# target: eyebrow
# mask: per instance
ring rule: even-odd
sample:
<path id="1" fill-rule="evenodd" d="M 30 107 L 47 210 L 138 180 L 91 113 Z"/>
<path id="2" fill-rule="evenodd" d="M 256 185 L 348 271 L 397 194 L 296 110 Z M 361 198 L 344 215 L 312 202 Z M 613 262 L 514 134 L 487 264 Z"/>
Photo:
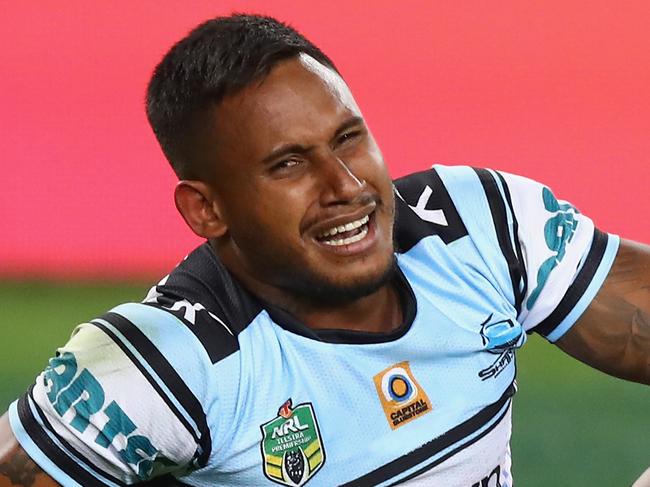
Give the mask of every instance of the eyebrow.
<path id="1" fill-rule="evenodd" d="M 304 154 L 312 150 L 314 146 L 304 146 L 300 144 L 285 144 L 274 150 L 260 161 L 263 164 L 267 164 L 288 154 Z M 359 116 L 353 116 L 342 123 L 337 129 L 332 139 L 335 139 L 348 129 L 356 125 L 363 124 L 363 118 Z"/>
<path id="2" fill-rule="evenodd" d="M 335 139 L 348 129 L 354 126 L 359 125 L 364 123 L 363 118 L 359 116 L 353 116 L 342 123 L 336 131 L 333 138 Z"/>

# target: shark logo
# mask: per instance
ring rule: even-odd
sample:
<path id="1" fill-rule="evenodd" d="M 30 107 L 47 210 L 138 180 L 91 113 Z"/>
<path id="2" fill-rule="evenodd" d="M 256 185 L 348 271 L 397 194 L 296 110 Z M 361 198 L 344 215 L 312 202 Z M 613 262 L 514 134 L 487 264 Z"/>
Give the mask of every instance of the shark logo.
<path id="1" fill-rule="evenodd" d="M 484 381 L 490 378 L 496 377 L 511 363 L 514 358 L 514 350 L 521 347 L 526 342 L 526 336 L 520 324 L 511 319 L 504 319 L 492 321 L 494 315 L 490 314 L 486 320 L 481 325 L 480 334 L 483 346 L 487 351 L 498 356 L 492 364 L 478 373 L 479 377 Z"/>

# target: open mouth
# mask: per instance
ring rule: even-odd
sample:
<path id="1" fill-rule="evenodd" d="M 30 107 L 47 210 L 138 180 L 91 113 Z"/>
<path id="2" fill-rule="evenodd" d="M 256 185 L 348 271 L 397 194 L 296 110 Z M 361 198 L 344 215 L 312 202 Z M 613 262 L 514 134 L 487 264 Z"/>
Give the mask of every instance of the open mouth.
<path id="1" fill-rule="evenodd" d="M 319 234 L 316 238 L 322 244 L 334 247 L 339 247 L 349 245 L 361 241 L 367 236 L 369 229 L 369 223 L 370 219 L 368 215 L 352 222 L 346 224 L 333 227 Z"/>

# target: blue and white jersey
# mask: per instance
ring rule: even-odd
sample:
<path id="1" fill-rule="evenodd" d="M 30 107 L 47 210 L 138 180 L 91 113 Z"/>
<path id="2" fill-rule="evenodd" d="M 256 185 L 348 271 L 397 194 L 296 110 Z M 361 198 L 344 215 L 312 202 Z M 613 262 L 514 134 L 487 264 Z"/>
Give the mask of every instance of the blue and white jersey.
<path id="1" fill-rule="evenodd" d="M 302 486 L 437 485 L 465 487 L 513 486 L 510 457 L 511 405 L 515 389 L 515 351 L 526 342 L 526 332 L 538 332 L 552 342 L 560 338 L 584 312 L 606 277 L 617 252 L 618 238 L 595 230 L 593 222 L 568 203 L 556 199 L 548 188 L 525 178 L 483 169 L 438 166 L 396 181 L 396 256 L 399 269 L 395 278 L 404 312 L 404 323 L 391 333 L 366 333 L 343 330 L 311 330 L 285 311 L 259 301 L 234 280 L 207 243 L 199 247 L 148 293 L 143 303 L 120 305 L 104 315 L 78 327 L 28 392 L 10 407 L 10 423 L 20 444 L 44 470 L 65 486 L 123 485 L 149 481 L 159 485 L 216 486 Z"/>

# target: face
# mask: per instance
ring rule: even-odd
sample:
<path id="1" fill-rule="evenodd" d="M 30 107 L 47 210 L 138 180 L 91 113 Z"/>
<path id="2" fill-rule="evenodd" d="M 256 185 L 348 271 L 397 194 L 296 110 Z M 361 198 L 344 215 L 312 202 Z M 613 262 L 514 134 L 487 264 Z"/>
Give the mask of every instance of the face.
<path id="1" fill-rule="evenodd" d="M 385 284 L 393 268 L 393 227 L 394 205 L 392 183 L 378 148 L 347 85 L 336 73 L 305 55 L 278 64 L 264 80 L 226 98 L 215 111 L 213 179 L 208 183 L 214 190 L 216 205 L 227 231 L 218 238 L 217 249 L 226 266 L 246 282 L 281 290 L 286 294 L 324 303 L 352 300 L 368 294 Z"/>

